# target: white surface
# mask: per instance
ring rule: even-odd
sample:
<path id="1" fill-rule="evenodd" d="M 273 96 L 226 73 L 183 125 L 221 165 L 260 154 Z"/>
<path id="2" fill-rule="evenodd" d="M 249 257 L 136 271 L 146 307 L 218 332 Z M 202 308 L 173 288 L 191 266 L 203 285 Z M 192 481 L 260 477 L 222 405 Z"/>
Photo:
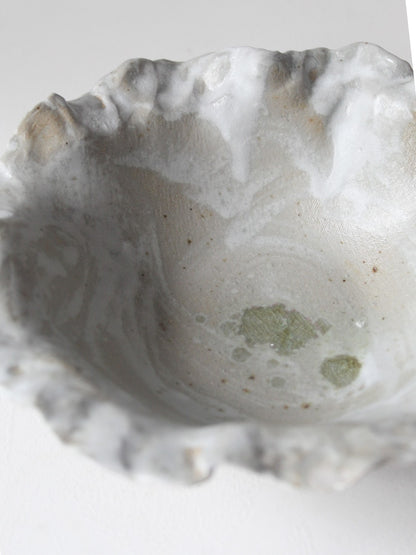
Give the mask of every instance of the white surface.
<path id="1" fill-rule="evenodd" d="M 153 480 L 141 480 L 136 485 L 107 472 L 58 443 L 34 410 L 17 407 L 0 393 L 0 545 L 1 555 L 62 555 L 199 554 L 335 554 L 414 554 L 416 550 L 416 469 L 386 469 L 377 471 L 344 494 L 321 494 L 289 490 L 270 478 L 257 476 L 227 467 L 219 471 L 212 481 L 198 487 L 186 489 Z M 396 0 L 355 0 L 350 2 L 285 0 L 280 2 L 265 0 L 249 3 L 216 0 L 202 5 L 189 1 L 167 4 L 155 2 L 145 6 L 126 0 L 111 4 L 71 2 L 66 4 L 41 1 L 30 5 L 22 0 L 0 7 L 0 63 L 3 79 L 0 95 L 0 147 L 1 151 L 26 111 L 54 91 L 70 99 L 84 92 L 101 76 L 127 58 L 138 57 L 182 59 L 228 46 L 244 44 L 282 50 L 321 46 L 336 47 L 359 40 L 375 42 L 408 60 L 410 56 L 405 19 L 404 3 Z"/>
<path id="2" fill-rule="evenodd" d="M 411 53 L 411 57 L 413 61 L 416 59 L 416 0 L 406 0 L 406 4 L 409 30 L 410 38 Z"/>

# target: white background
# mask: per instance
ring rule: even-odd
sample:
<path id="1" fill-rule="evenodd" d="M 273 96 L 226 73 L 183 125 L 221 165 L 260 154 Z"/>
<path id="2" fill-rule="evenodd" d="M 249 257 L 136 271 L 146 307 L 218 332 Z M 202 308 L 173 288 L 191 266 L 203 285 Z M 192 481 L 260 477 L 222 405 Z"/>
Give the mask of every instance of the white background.
<path id="1" fill-rule="evenodd" d="M 191 488 L 185 488 L 148 478 L 132 483 L 101 468 L 58 442 L 35 410 L 17 406 L 0 390 L 0 555 L 200 555 L 255 555 L 414 555 L 416 551 L 416 467 L 406 469 L 388 468 L 377 470 L 345 493 L 327 494 L 293 490 L 266 476 L 259 476 L 230 467 L 221 468 L 210 482 Z M 319 46 L 336 47 L 360 40 L 374 42 L 410 61 L 410 51 L 406 24 L 404 0 L 252 0 L 214 0 L 200 4 L 194 0 L 164 3 L 158 0 L 142 4 L 136 0 L 119 0 L 109 3 L 74 0 L 65 3 L 45 0 L 29 3 L 25 0 L 6 0 L 0 5 L 0 150 L 4 150 L 7 141 L 26 112 L 53 91 L 71 99 L 88 90 L 98 78 L 130 57 L 184 59 L 229 46 L 248 45 L 276 50 L 301 49 Z M 409 0 L 413 13 L 415 0 Z"/>

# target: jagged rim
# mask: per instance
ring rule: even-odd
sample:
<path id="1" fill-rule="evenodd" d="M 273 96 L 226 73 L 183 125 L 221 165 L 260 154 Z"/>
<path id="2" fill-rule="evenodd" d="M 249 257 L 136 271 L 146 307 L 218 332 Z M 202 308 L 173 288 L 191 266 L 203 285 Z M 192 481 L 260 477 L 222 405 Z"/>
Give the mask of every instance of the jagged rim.
<path id="1" fill-rule="evenodd" d="M 133 410 L 128 394 L 121 391 L 109 393 L 107 386 L 101 390 L 40 348 L 35 350 L 31 347 L 26 358 L 17 365 L 6 364 L 0 381 L 13 396 L 36 405 L 62 441 L 76 447 L 95 460 L 113 469 L 132 475 L 143 472 L 148 472 L 189 482 L 207 479 L 219 463 L 227 461 L 258 471 L 266 471 L 295 484 L 326 486 L 340 489 L 352 483 L 372 467 L 388 460 L 416 460 L 416 447 L 409 448 L 409 439 L 415 437 L 416 421 L 406 423 L 390 423 L 340 422 L 327 425 L 295 426 L 283 428 L 255 422 L 226 422 L 208 426 L 177 426 L 161 421 L 155 426 L 155 419 Z M 99 81 L 92 91 L 110 80 L 131 62 L 131 59 Z M 28 345 L 28 338 L 16 328 L 16 352 Z M 368 43 L 357 43 L 345 47 L 337 52 L 363 45 L 388 52 Z M 329 466 L 325 466 L 325 458 L 329 453 L 332 457 Z M 12 139 L 10 152 L 16 149 L 16 139 Z M 37 371 L 33 372 L 33 361 L 39 360 Z M 191 62 L 221 52 L 196 57 Z M 26 372 L 25 367 L 31 365 L 32 369 Z M 112 437 L 107 431 L 112 428 Z M 1 299 L 5 307 L 7 300 Z"/>

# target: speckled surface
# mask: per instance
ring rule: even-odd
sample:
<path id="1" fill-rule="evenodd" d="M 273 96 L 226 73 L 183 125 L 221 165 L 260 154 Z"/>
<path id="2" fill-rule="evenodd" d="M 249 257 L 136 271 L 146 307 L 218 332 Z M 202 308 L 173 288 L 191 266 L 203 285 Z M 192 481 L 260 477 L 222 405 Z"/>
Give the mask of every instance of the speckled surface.
<path id="1" fill-rule="evenodd" d="M 344 487 L 377 462 L 390 458 L 414 458 L 414 305 L 414 197 L 415 101 L 410 66 L 374 45 L 358 44 L 338 51 L 318 50 L 283 54 L 247 48 L 233 49 L 180 64 L 165 61 L 131 60 L 103 80 L 89 94 L 69 103 L 57 94 L 34 108 L 13 139 L 1 170 L 2 257 L 2 383 L 36 403 L 59 436 L 103 463 L 126 472 L 150 471 L 190 481 L 206 478 L 219 461 L 228 460 L 302 484 Z"/>

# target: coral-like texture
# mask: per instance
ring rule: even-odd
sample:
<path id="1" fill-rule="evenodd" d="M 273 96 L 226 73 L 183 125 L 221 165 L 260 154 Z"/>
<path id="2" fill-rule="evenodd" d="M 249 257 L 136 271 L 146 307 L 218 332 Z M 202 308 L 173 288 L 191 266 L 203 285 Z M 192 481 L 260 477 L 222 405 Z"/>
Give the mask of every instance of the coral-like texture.
<path id="1" fill-rule="evenodd" d="M 130 60 L 102 80 L 87 94 L 69 103 L 56 94 L 34 108 L 22 123 L 0 165 L 1 268 L 0 295 L 0 377 L 3 385 L 38 406 L 60 437 L 102 463 L 127 473 L 152 472 L 192 482 L 208 477 L 217 463 L 227 460 L 298 484 L 339 488 L 348 485 L 374 465 L 387 460 L 416 460 L 416 149 L 415 92 L 410 65 L 373 44 L 359 43 L 334 51 L 323 49 L 283 53 L 250 48 L 234 48 L 185 62 Z"/>

